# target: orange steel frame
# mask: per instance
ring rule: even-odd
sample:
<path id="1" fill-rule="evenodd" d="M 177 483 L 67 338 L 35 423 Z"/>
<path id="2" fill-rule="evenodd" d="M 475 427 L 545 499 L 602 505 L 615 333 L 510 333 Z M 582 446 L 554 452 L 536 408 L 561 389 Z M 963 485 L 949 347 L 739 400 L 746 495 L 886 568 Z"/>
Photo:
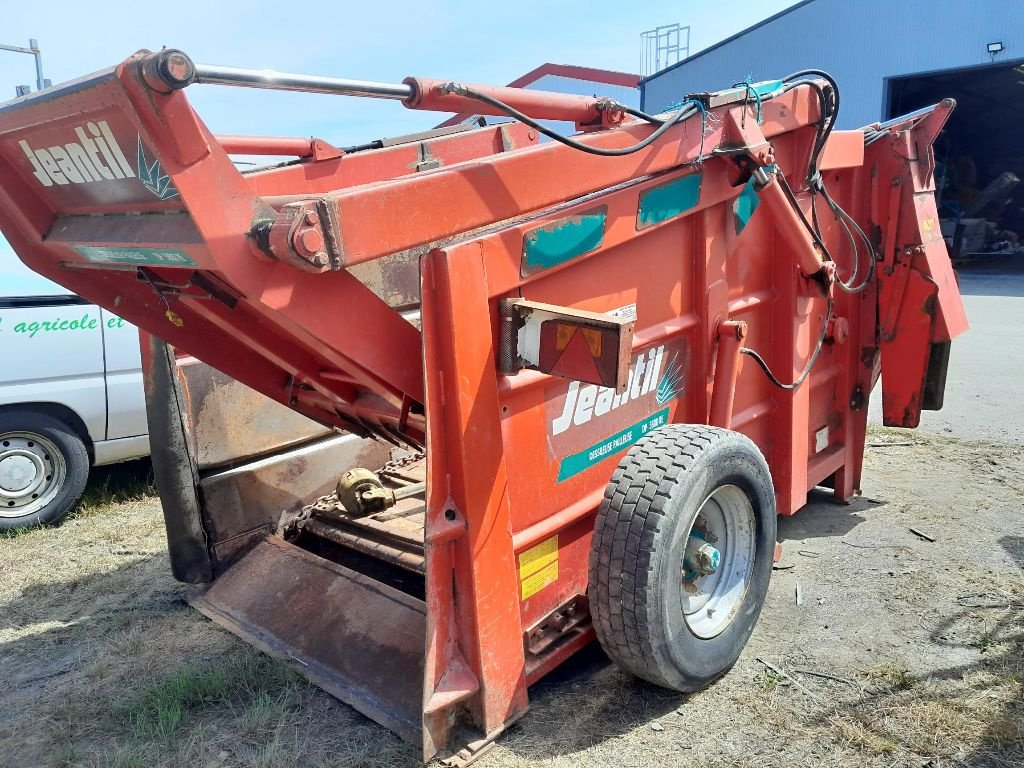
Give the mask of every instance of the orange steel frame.
<path id="1" fill-rule="evenodd" d="M 29 266 L 271 397 L 323 423 L 427 449 L 428 469 L 426 540 L 427 637 L 423 713 L 426 756 L 444 747 L 461 716 L 490 738 L 527 710 L 527 687 L 594 637 L 587 629 L 540 657 L 523 651 L 527 630 L 569 601 L 585 593 L 593 514 L 622 450 L 561 481 L 550 428 L 552 404 L 564 398 L 571 383 L 533 370 L 506 377 L 496 371 L 500 300 L 508 297 L 600 312 L 635 304 L 634 354 L 673 345 L 681 370 L 678 395 L 667 403 L 670 421 L 720 424 L 749 435 L 769 459 L 780 514 L 794 514 L 817 484 L 830 483 L 838 500 L 851 497 L 860 485 L 868 397 L 882 369 L 886 422 L 916 426 L 931 349 L 967 327 L 934 208 L 930 145 L 950 105 L 895 127 L 888 138 L 865 148 L 861 131 L 835 131 L 823 153 L 822 172 L 834 196 L 875 240 L 880 259 L 876 280 L 860 295 L 833 290 L 833 316 L 827 341 L 808 379 L 792 392 L 776 388 L 739 348 L 757 349 L 784 382 L 798 377 L 814 347 L 827 309 L 821 282 L 807 277 L 821 262 L 775 180 L 760 190 L 758 212 L 737 232 L 734 204 L 749 176 L 733 160 L 739 155 L 756 167 L 775 164 L 799 185 L 814 139 L 819 103 L 810 88 L 797 88 L 762 103 L 759 123 L 752 103 L 710 109 L 706 135 L 699 116 L 674 127 L 647 149 L 621 157 L 595 157 L 555 143 L 541 144 L 522 126 L 493 127 L 427 140 L 441 168 L 416 174 L 417 144 L 346 154 L 299 140 L 285 146 L 308 162 L 242 175 L 179 91 L 162 94 L 143 77 L 138 54 L 116 68 L 0 109 L 0 226 Z M 421 332 L 343 269 L 310 273 L 258 250 L 250 234 L 254 219 L 314 199 L 339 223 L 336 250 L 346 267 L 411 249 L 421 254 Z M 18 141 L 45 147 L 87 120 L 106 120 L 123 146 L 137 135 L 179 192 L 168 200 L 102 197 L 101 184 L 45 187 L 35 183 Z M 586 214 L 604 206 L 607 223 L 599 246 L 559 265 L 522 277 L 524 238 L 532 230 Z M 699 201 L 690 209 L 648 227 L 638 224 L 638 203 L 648 191 L 700 173 Z M 522 600 L 517 555 L 557 535 L 557 581 Z M 176 248 L 195 264 L 140 267 L 88 261 L 81 247 Z M 579 137 L 592 147 L 622 147 L 647 136 L 650 125 L 628 122 Z M 853 257 L 842 229 L 825 213 L 822 235 L 844 275 Z M 228 148 L 257 148 L 262 140 L 228 137 Z M 809 216 L 810 193 L 799 187 L 796 196 Z"/>

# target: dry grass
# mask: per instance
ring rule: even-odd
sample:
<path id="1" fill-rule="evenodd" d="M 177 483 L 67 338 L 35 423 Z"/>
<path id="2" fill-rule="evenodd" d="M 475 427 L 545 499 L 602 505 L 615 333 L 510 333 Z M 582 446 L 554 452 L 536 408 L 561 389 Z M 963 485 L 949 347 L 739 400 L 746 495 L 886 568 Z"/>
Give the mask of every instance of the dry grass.
<path id="1" fill-rule="evenodd" d="M 1024 561 L 1024 537 L 1008 535 L 1005 520 L 1020 509 L 1020 497 L 996 472 L 1013 475 L 1003 458 L 937 441 L 928 445 L 951 459 L 939 471 L 950 474 L 964 504 L 987 510 L 965 542 L 961 521 L 942 518 L 931 455 L 887 447 L 873 470 L 892 473 L 890 485 L 871 492 L 886 501 L 885 509 L 864 504 L 845 512 L 826 506 L 815 512 L 825 534 L 801 529 L 806 541 L 785 546 L 798 567 L 776 575 L 765 616 L 736 668 L 710 690 L 687 696 L 636 682 L 591 648 L 531 690 L 531 709 L 478 764 L 483 768 L 673 767 L 684 764 L 772 767 L 827 765 L 845 768 L 937 765 L 999 768 L 1024 765 L 1024 584 L 1020 569 L 995 558 L 1004 549 Z M 58 529 L 36 529 L 0 542 L 0 766 L 138 767 L 263 768 L 417 765 L 417 750 L 205 620 L 182 602 L 180 587 L 170 578 L 159 502 L 133 480 L 117 487 L 113 479 L 101 490 L 113 503 L 95 502 Z M 905 530 L 923 519 L 940 540 L 938 547 L 914 540 Z M 753 661 L 758 654 L 793 674 L 812 695 Z M 796 673 L 801 666 L 849 678 L 855 686 Z M 920 501 L 894 487 L 915 477 L 927 493 Z M 800 578 L 807 596 L 804 607 L 793 606 L 791 580 Z M 989 546 L 994 558 L 974 566 L 963 556 Z M 840 540 L 881 545 L 881 549 L 844 547 Z M 802 547 L 822 553 L 812 560 L 793 554 Z"/>

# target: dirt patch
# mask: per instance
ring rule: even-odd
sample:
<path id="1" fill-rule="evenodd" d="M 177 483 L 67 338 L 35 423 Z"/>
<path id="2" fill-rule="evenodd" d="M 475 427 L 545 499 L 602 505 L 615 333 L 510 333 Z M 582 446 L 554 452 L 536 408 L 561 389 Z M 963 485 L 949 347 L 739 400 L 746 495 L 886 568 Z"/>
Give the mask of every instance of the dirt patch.
<path id="1" fill-rule="evenodd" d="M 711 689 L 688 697 L 643 684 L 618 670 L 593 646 L 531 690 L 531 709 L 478 764 L 483 768 L 523 766 L 675 766 L 690 760 L 706 766 L 1021 766 L 1024 758 L 1024 449 L 1011 445 L 961 442 L 880 429 L 870 434 L 863 497 L 848 505 L 836 505 L 823 493 L 795 517 L 779 521 L 785 553 L 756 632 L 736 667 Z M 184 605 L 179 585 L 171 580 L 158 501 L 151 498 L 103 507 L 53 530 L 34 530 L 0 543 L 0 766 L 306 766 L 417 765 L 415 749 L 229 635 Z"/>

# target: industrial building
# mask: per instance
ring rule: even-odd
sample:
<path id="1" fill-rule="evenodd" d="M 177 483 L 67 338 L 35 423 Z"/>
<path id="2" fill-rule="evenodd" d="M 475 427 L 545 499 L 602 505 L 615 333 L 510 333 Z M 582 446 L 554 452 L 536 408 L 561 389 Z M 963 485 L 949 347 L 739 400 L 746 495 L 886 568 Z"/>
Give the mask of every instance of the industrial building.
<path id="1" fill-rule="evenodd" d="M 952 97 L 959 104 L 936 147 L 944 231 L 958 255 L 995 249 L 1018 250 L 1024 235 L 1024 164 L 1024 156 L 1019 147 L 1019 128 L 1024 111 L 1024 4 L 1019 0 L 805 0 L 741 32 L 641 80 L 641 103 L 645 112 L 661 111 L 691 93 L 722 88 L 749 77 L 756 81 L 774 79 L 804 68 L 824 69 L 837 79 L 842 97 L 838 128 L 854 128 L 885 120 Z"/>

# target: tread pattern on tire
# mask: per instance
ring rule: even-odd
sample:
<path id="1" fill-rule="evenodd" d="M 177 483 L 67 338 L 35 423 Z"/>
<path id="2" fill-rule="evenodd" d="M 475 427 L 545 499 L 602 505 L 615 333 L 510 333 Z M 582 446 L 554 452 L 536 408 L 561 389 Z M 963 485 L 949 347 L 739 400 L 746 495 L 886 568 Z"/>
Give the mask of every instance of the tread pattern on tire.
<path id="1" fill-rule="evenodd" d="M 653 673 L 658 664 L 647 628 L 653 620 L 650 591 L 643 589 L 654 577 L 651 556 L 652 543 L 665 520 L 665 506 L 675 485 L 699 461 L 701 454 L 715 442 L 736 433 L 707 425 L 671 424 L 654 431 L 637 442 L 621 460 L 608 485 L 597 515 L 589 565 L 590 587 L 595 593 L 591 602 L 591 611 L 600 644 L 618 665 L 637 676 L 660 685 L 669 685 Z"/>

